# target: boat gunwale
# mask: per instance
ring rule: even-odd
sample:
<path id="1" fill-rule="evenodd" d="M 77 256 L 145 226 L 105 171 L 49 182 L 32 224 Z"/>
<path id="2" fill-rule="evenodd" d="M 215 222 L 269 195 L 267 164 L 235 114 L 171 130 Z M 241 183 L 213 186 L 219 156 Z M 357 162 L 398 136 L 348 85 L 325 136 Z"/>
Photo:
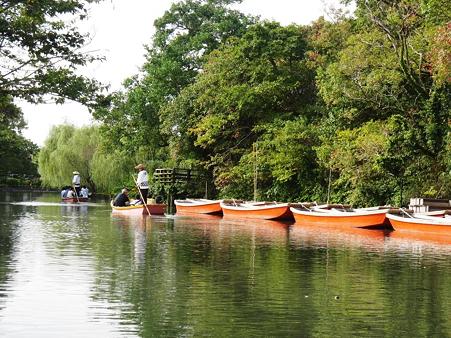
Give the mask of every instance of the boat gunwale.
<path id="1" fill-rule="evenodd" d="M 451 227 L 451 220 L 449 220 L 445 218 L 437 218 L 435 217 L 430 219 L 430 218 L 409 217 L 403 217 L 396 215 L 387 213 L 386 217 L 390 220 L 392 220 L 405 223 L 413 223 L 421 225 L 440 226 L 447 226 Z"/>
<path id="2" fill-rule="evenodd" d="M 88 197 L 68 197 L 64 198 L 61 198 L 61 201 L 64 202 L 76 202 L 74 203 L 83 202 L 88 202 L 90 198 Z"/>
<path id="3" fill-rule="evenodd" d="M 355 217 L 375 215 L 383 214 L 387 214 L 388 209 L 367 210 L 355 211 L 336 211 L 332 210 L 326 211 L 325 210 L 319 211 L 315 211 L 314 209 L 310 211 L 305 210 L 301 210 L 295 207 L 290 207 L 290 209 L 293 214 L 297 214 L 310 216 L 325 217 L 332 217 L 336 218 L 349 217 Z"/>
<path id="4" fill-rule="evenodd" d="M 243 207 L 243 205 L 247 203 L 239 203 L 241 204 L 236 206 L 225 204 L 222 201 L 220 204 L 221 208 L 228 210 L 241 211 L 245 211 L 243 212 L 250 211 L 255 211 L 268 210 L 282 208 L 289 208 L 291 204 L 287 203 L 283 203 L 271 205 L 258 205 L 246 204 L 248 205 Z"/>
<path id="5" fill-rule="evenodd" d="M 223 200 L 199 200 L 187 199 L 185 200 L 174 200 L 174 203 L 177 207 L 177 205 L 182 206 L 188 206 L 186 207 L 195 206 L 200 206 L 211 205 L 216 204 L 221 202 Z"/>
<path id="6" fill-rule="evenodd" d="M 111 201 L 110 204 L 114 211 L 115 210 L 125 211 L 128 210 L 140 209 L 144 208 L 145 205 L 144 204 L 136 205 L 121 207 L 115 206 L 113 205 L 113 201 Z M 151 206 L 155 204 L 147 204 L 147 206 Z"/>

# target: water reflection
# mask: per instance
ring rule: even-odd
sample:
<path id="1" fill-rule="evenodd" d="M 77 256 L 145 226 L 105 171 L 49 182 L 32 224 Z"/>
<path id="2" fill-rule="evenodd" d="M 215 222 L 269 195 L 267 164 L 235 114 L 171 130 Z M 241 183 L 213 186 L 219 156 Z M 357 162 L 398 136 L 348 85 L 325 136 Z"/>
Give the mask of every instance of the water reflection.
<path id="1" fill-rule="evenodd" d="M 384 247 L 385 239 L 389 231 L 381 229 L 367 229 L 346 227 L 320 226 L 294 224 L 291 228 L 290 233 L 290 244 L 298 246 L 313 247 L 356 249 L 357 248 L 372 252 L 384 252 Z"/>
<path id="2" fill-rule="evenodd" d="M 0 335 L 33 336 L 66 335 L 68 331 L 77 336 L 306 336 L 447 336 L 451 330 L 451 261 L 449 257 L 450 246 L 430 241 L 406 239 L 380 230 L 319 228 L 268 221 L 223 219 L 216 216 L 126 217 L 112 214 L 107 203 L 82 206 L 0 204 Z M 23 196 L 9 196 L 11 202 L 19 202 Z M 55 195 L 40 202 L 55 203 Z"/>

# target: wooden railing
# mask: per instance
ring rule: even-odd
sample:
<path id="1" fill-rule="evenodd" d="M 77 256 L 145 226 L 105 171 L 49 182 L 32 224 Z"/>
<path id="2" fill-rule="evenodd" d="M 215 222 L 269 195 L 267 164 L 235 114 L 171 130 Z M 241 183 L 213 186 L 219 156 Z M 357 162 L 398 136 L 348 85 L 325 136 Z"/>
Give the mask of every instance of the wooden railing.
<path id="1" fill-rule="evenodd" d="M 190 169 L 174 168 L 164 168 L 160 169 L 155 169 L 153 176 L 154 180 L 162 184 L 166 184 L 185 183 L 202 178 L 203 175 L 197 170 Z"/>

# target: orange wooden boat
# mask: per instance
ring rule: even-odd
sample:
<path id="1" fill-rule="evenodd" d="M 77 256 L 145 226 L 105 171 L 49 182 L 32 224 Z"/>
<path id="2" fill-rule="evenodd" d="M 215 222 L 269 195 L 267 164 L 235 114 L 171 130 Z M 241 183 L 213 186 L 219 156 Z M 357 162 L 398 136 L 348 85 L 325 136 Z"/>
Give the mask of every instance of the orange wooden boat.
<path id="1" fill-rule="evenodd" d="M 62 202 L 69 203 L 87 202 L 89 201 L 89 198 L 87 197 L 78 197 L 78 200 L 77 197 L 70 197 L 68 198 L 62 198 Z"/>
<path id="2" fill-rule="evenodd" d="M 176 207 L 177 212 L 187 213 L 208 214 L 213 214 L 222 213 L 222 209 L 220 205 L 220 200 L 196 199 L 187 199 L 185 200 L 175 200 L 174 203 Z"/>
<path id="3" fill-rule="evenodd" d="M 147 204 L 147 208 L 143 205 L 144 204 L 139 205 L 135 205 L 123 207 L 119 207 L 113 206 L 113 201 L 111 201 L 110 205 L 111 205 L 113 214 L 132 215 L 148 215 L 147 209 L 149 210 L 150 214 L 153 215 L 164 215 L 164 213 L 166 209 L 166 204 Z"/>
<path id="4" fill-rule="evenodd" d="M 424 216 L 416 214 L 413 216 L 408 214 L 396 215 L 388 213 L 387 217 L 395 231 L 403 231 L 416 232 L 433 233 L 440 234 L 448 236 L 451 236 L 451 219 L 447 218 L 442 218 L 431 216 Z"/>
<path id="5" fill-rule="evenodd" d="M 254 203 L 246 202 L 226 201 L 222 201 L 220 205 L 222 209 L 224 216 L 230 217 L 241 218 L 249 218 L 271 220 L 289 218 L 293 216 L 290 210 L 290 206 L 288 203 L 266 202 L 258 202 Z"/>
<path id="6" fill-rule="evenodd" d="M 303 210 L 298 207 L 292 207 L 290 208 L 297 223 L 312 225 L 321 225 L 347 227 L 359 227 L 382 226 L 384 223 L 386 214 L 389 209 L 382 209 L 378 207 L 357 209 L 335 209 L 337 208 L 328 209 L 322 206 L 311 208 L 305 207 Z"/>

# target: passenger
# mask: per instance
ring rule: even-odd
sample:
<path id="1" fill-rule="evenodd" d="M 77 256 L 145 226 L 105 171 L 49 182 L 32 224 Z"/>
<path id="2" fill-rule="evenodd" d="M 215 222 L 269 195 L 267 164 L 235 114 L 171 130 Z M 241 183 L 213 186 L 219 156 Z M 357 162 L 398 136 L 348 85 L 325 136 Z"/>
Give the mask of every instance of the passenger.
<path id="1" fill-rule="evenodd" d="M 135 194 L 135 199 L 130 202 L 130 205 L 139 205 L 143 204 L 140 197 L 139 192 L 136 196 Z"/>
<path id="2" fill-rule="evenodd" d="M 128 195 L 128 190 L 127 188 L 123 188 L 121 193 L 116 196 L 113 202 L 113 205 L 118 207 L 122 207 L 130 205 L 130 201 Z"/>
<path id="3" fill-rule="evenodd" d="M 61 198 L 66 198 L 67 196 L 68 191 L 68 187 L 66 186 L 64 186 L 61 191 Z"/>
<path id="4" fill-rule="evenodd" d="M 148 175 L 144 165 L 143 164 L 139 164 L 134 168 L 139 171 L 137 180 L 137 184 L 139 189 L 140 190 L 144 200 L 143 203 L 147 204 L 147 198 L 149 189 L 148 180 Z"/>
<path id="5" fill-rule="evenodd" d="M 74 187 L 78 197 L 79 195 L 80 197 L 80 189 L 81 191 L 80 182 L 80 175 L 78 171 L 74 171 L 73 173 L 74 175 L 72 180 L 72 184 Z"/>
<path id="6" fill-rule="evenodd" d="M 81 190 L 80 191 L 81 197 L 86 198 L 90 197 L 89 196 L 89 191 L 87 187 L 86 186 L 82 186 Z"/>
<path id="7" fill-rule="evenodd" d="M 66 197 L 68 198 L 72 198 L 76 197 L 76 195 L 73 188 L 71 187 L 69 187 Z"/>

